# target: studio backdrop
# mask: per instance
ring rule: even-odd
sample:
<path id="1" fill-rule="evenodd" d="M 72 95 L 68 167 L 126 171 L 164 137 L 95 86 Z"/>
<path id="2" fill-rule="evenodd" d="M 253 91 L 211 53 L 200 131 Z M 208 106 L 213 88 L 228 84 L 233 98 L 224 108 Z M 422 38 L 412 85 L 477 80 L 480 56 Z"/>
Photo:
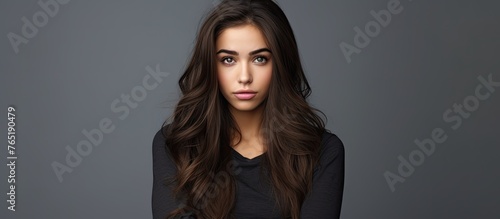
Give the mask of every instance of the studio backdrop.
<path id="1" fill-rule="evenodd" d="M 437 219 L 444 218 L 500 218 L 500 186 L 500 59 L 500 5 L 497 1 L 349 0 L 326 1 L 277 0 L 293 27 L 305 71 L 312 89 L 311 104 L 324 112 L 328 119 L 327 127 L 343 141 L 345 148 L 345 184 L 341 219 L 373 218 Z M 197 30 L 203 17 L 218 1 L 123 0 L 119 1 L 33 0 L 29 1 L 1 1 L 0 6 L 0 54 L 1 120 L 0 131 L 2 146 L 0 176 L 1 199 L 4 203 L 0 210 L 0 218 L 151 218 L 152 162 L 152 142 L 154 134 L 171 114 L 180 94 L 177 82 L 187 63 Z"/>

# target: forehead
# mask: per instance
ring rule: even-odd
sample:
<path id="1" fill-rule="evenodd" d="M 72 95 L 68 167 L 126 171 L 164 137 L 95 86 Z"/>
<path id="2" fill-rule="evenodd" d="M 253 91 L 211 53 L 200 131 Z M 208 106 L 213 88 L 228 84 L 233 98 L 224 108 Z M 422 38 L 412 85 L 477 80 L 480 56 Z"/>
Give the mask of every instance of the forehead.
<path id="1" fill-rule="evenodd" d="M 246 25 L 241 25 L 233 27 L 228 28 L 222 31 L 220 35 L 217 37 L 216 44 L 216 48 L 219 49 L 242 50 L 242 51 L 247 50 L 252 50 L 258 47 L 261 48 L 266 46 L 266 41 L 265 37 L 261 31 L 255 26 L 251 24 L 244 24 Z"/>

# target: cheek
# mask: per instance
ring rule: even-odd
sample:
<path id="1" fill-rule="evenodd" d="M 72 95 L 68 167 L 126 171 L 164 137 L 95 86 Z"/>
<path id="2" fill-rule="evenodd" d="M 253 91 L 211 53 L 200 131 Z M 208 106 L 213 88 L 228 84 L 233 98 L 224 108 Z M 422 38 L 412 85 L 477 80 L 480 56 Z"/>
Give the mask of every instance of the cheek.
<path id="1" fill-rule="evenodd" d="M 267 68 L 263 78 L 263 86 L 267 87 L 266 88 L 266 89 L 270 86 L 272 78 L 272 68 L 269 68 L 268 70 Z"/>
<path id="2" fill-rule="evenodd" d="M 227 74 L 223 74 L 225 73 L 223 72 L 218 71 L 217 76 L 217 78 L 219 86 L 219 90 L 223 92 L 228 89 L 229 85 L 228 81 L 230 80 L 227 78 Z"/>

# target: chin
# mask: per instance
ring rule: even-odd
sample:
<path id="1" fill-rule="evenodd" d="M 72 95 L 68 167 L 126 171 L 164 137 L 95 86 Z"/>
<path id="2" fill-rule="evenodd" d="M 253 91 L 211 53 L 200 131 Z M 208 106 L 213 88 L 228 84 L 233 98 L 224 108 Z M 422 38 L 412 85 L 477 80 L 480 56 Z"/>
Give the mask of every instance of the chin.
<path id="1" fill-rule="evenodd" d="M 240 111 L 249 112 L 257 110 L 261 105 L 262 107 L 262 102 L 258 104 L 252 101 L 253 102 L 239 103 L 229 103 L 230 105 L 233 110 Z M 238 102 L 240 102 L 239 100 Z"/>

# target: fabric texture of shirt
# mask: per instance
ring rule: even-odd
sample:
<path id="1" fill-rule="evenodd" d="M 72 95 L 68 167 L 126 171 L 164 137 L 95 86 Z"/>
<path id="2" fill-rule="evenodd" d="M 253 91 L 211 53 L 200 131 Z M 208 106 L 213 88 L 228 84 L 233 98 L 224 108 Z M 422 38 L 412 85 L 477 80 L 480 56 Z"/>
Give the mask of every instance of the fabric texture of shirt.
<path id="1" fill-rule="evenodd" d="M 344 184 L 344 147 L 342 141 L 334 134 L 325 131 L 322 137 L 320 160 L 320 165 L 314 169 L 312 190 L 308 194 L 302 205 L 300 218 L 305 219 L 334 219 L 339 218 L 341 210 Z M 236 182 L 236 200 L 233 212 L 236 219 L 262 219 L 266 218 L 281 219 L 281 214 L 279 210 L 275 205 L 274 197 L 271 194 L 271 186 L 267 183 L 262 183 L 260 172 L 260 162 L 264 153 L 251 159 L 246 158 L 233 149 L 232 152 L 232 158 L 238 169 L 237 174 L 234 175 Z M 152 144 L 153 164 L 152 210 L 154 219 L 163 219 L 170 212 L 181 205 L 181 202 L 174 199 L 170 188 L 165 185 L 163 178 L 173 176 L 176 172 L 176 167 L 170 156 L 168 151 L 165 146 L 165 138 L 161 128 L 155 135 Z M 177 218 L 184 219 L 191 219 L 196 217 L 188 214 Z"/>

